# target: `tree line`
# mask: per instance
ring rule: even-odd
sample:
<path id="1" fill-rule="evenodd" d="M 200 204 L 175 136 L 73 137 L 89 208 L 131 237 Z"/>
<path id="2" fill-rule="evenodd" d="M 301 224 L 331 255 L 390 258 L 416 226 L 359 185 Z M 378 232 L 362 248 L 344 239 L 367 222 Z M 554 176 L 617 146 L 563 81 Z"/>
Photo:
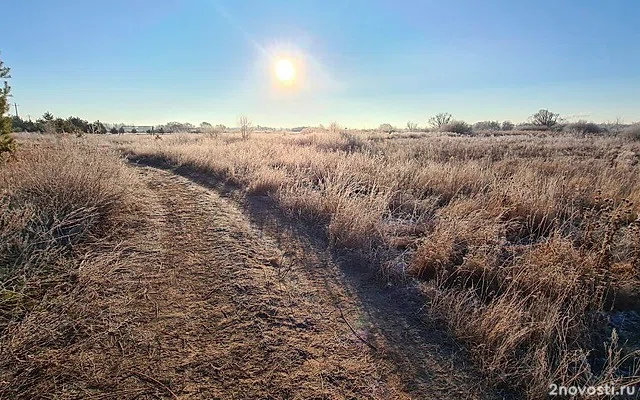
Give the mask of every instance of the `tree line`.
<path id="1" fill-rule="evenodd" d="M 28 132 L 51 133 L 73 133 L 77 134 L 81 133 L 104 134 L 108 132 L 107 126 L 98 120 L 92 123 L 79 117 L 71 116 L 65 119 L 53 116 L 50 112 L 46 112 L 43 116 L 35 121 L 22 119 L 18 116 L 11 117 L 13 130 L 15 132 Z M 119 133 L 116 129 L 115 133 Z"/>
<path id="2" fill-rule="evenodd" d="M 479 121 L 472 125 L 464 121 L 455 119 L 450 113 L 439 113 L 429 118 L 428 125 L 421 130 L 415 122 L 409 121 L 406 126 L 408 131 L 431 131 L 452 132 L 465 135 L 483 131 L 510 131 L 514 130 L 525 131 L 544 131 L 567 132 L 582 134 L 619 134 L 626 128 L 633 125 L 625 125 L 619 118 L 614 122 L 599 124 L 583 120 L 575 122 L 568 122 L 557 113 L 545 109 L 541 109 L 529 117 L 527 121 L 516 125 L 510 121 Z M 378 129 L 383 132 L 390 133 L 399 130 L 389 124 L 382 124 Z"/>
<path id="3" fill-rule="evenodd" d="M 22 119 L 19 116 L 7 117 L 11 122 L 13 132 L 47 133 L 104 134 L 143 133 L 156 134 L 186 132 L 202 133 L 217 132 L 223 132 L 227 130 L 227 127 L 221 124 L 216 125 L 206 122 L 202 122 L 198 127 L 190 123 L 172 122 L 161 125 L 153 126 L 147 129 L 138 131 L 136 127 L 126 127 L 126 125 L 121 123 L 113 124 L 104 123 L 98 120 L 92 123 L 79 117 L 72 116 L 65 119 L 53 116 L 49 111 L 35 121 Z"/>

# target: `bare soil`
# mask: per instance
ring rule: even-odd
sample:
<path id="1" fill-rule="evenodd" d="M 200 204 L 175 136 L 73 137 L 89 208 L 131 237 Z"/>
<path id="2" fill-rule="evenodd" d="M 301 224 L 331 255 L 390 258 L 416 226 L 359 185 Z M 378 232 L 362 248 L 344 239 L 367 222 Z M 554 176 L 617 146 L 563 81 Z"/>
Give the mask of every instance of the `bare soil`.
<path id="1" fill-rule="evenodd" d="M 34 398 L 149 399 L 153 398 L 206 399 L 377 399 L 494 398 L 445 329 L 424 314 L 422 297 L 406 287 L 385 284 L 370 273 L 364 262 L 332 250 L 314 231 L 280 215 L 267 198 L 220 193 L 209 178 L 186 171 L 173 171 L 138 165 L 134 167 L 144 183 L 140 189 L 144 222 L 114 247 L 109 243 L 87 255 L 71 282 L 56 286 L 38 307 L 8 333 L 0 348 L 0 398 Z"/>

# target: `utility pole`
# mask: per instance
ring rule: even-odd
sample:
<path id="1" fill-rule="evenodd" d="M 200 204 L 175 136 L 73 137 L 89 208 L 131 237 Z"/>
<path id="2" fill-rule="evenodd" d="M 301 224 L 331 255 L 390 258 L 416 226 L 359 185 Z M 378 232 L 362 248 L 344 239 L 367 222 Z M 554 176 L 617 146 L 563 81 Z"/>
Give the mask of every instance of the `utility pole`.
<path id="1" fill-rule="evenodd" d="M 18 105 L 19 104 L 15 103 L 14 102 L 15 112 L 16 117 L 19 117 L 18 112 Z"/>

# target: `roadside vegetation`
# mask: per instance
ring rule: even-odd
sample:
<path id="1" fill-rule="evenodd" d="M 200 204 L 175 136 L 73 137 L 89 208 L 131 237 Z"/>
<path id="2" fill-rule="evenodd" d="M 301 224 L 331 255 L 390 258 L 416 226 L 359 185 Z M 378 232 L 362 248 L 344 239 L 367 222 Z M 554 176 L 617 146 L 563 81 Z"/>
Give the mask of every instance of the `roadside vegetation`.
<path id="1" fill-rule="evenodd" d="M 132 177 L 121 159 L 113 151 L 97 148 L 90 148 L 67 139 L 56 142 L 23 142 L 12 159 L 0 165 L 0 339 L 7 327 L 19 322 L 28 311 L 36 307 L 49 288 L 64 287 L 75 281 L 80 263 L 89 254 L 95 254 L 97 249 L 104 249 L 111 240 L 134 220 L 136 205 L 133 199 Z"/>
<path id="2" fill-rule="evenodd" d="M 540 131 L 466 137 L 431 133 L 347 133 L 342 130 L 297 134 L 254 134 L 245 141 L 233 134 L 214 137 L 180 135 L 156 141 L 146 137 L 118 141 L 120 146 L 136 156 L 154 158 L 209 174 L 254 196 L 269 196 L 293 217 L 323 227 L 331 244 L 364 254 L 384 279 L 418 285 L 424 292 L 434 316 L 443 320 L 466 347 L 495 386 L 515 389 L 533 399 L 548 391 L 549 384 L 578 385 L 629 382 L 637 376 L 638 323 L 636 311 L 640 308 L 640 143 L 613 137 L 583 136 L 588 124 L 570 127 L 581 135 Z M 557 115 L 542 113 L 546 126 L 557 124 Z M 444 126 L 457 123 L 447 115 L 433 121 Z M 505 124 L 490 123 L 492 130 Z"/>

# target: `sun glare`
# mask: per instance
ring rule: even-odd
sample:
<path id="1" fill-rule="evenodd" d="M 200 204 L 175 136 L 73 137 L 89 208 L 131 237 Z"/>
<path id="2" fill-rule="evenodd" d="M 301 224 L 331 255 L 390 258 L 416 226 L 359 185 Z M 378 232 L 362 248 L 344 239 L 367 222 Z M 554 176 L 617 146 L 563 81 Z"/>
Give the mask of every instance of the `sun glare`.
<path id="1" fill-rule="evenodd" d="M 294 65 L 291 60 L 287 59 L 281 59 L 277 61 L 275 68 L 275 72 L 277 79 L 283 83 L 291 83 L 295 80 L 296 74 L 296 70 Z"/>

